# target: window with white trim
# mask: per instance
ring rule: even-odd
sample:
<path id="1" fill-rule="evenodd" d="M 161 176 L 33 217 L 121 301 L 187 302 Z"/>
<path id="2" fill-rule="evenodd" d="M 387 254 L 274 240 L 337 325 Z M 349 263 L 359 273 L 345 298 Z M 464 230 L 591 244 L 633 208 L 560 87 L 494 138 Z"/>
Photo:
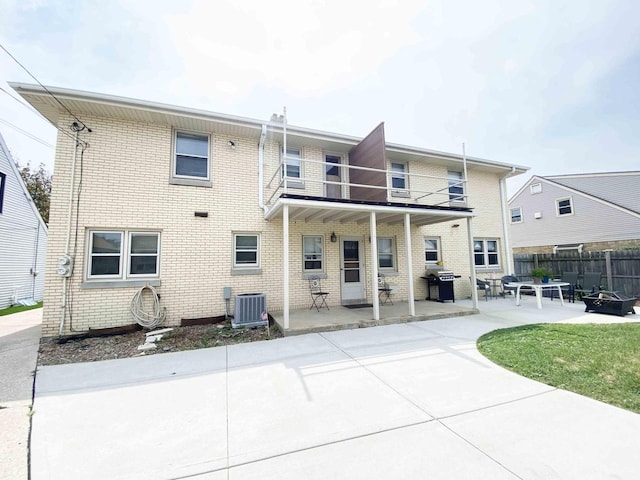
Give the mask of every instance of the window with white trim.
<path id="1" fill-rule="evenodd" d="M 395 242 L 393 237 L 378 237 L 377 241 L 378 251 L 378 266 L 381 271 L 395 271 L 396 267 L 395 254 Z"/>
<path id="2" fill-rule="evenodd" d="M 448 171 L 448 181 L 449 201 L 452 202 L 459 202 L 457 203 L 465 202 L 464 191 L 464 187 L 463 176 L 462 172 L 452 171 Z"/>
<path id="3" fill-rule="evenodd" d="M 542 192 L 542 184 L 540 183 L 535 183 L 530 185 L 530 193 L 533 194 L 537 194 Z"/>
<path id="4" fill-rule="evenodd" d="M 407 182 L 407 163 L 393 162 L 391 164 L 391 185 L 393 190 L 398 191 L 398 190 L 402 191 L 408 189 Z"/>
<path id="5" fill-rule="evenodd" d="M 474 263 L 476 267 L 480 267 L 491 268 L 500 266 L 499 261 L 498 239 L 474 239 Z"/>
<path id="6" fill-rule="evenodd" d="M 260 245 L 260 234 L 242 233 L 238 233 L 234 235 L 234 268 L 258 268 L 260 265 L 260 257 L 259 253 Z"/>
<path id="7" fill-rule="evenodd" d="M 121 230 L 95 230 L 89 232 L 89 240 L 87 268 L 87 279 L 117 279 L 154 278 L 159 277 L 159 256 L 160 232 L 144 232 Z"/>
<path id="8" fill-rule="evenodd" d="M 301 148 L 291 147 L 287 146 L 286 155 L 285 161 L 282 167 L 282 176 L 284 179 L 285 171 L 288 179 L 293 179 L 293 180 L 302 178 L 302 163 Z M 301 185 L 301 182 L 297 181 L 296 180 L 296 184 Z"/>
<path id="9" fill-rule="evenodd" d="M 201 180 L 209 180 L 210 165 L 209 156 L 209 135 L 175 131 L 175 147 L 174 166 L 173 177 L 178 178 Z"/>
<path id="10" fill-rule="evenodd" d="M 558 216 L 571 215 L 573 214 L 572 197 L 566 197 L 568 198 L 556 199 L 556 210 Z"/>
<path id="11" fill-rule="evenodd" d="M 319 235 L 317 236 L 305 236 L 303 238 L 303 271 L 306 273 L 319 273 L 323 272 L 323 237 Z"/>
<path id="12" fill-rule="evenodd" d="M 440 242 L 439 238 L 424 238 L 424 250 L 425 266 L 430 267 L 437 265 L 441 261 L 440 248 Z"/>
<path id="13" fill-rule="evenodd" d="M 159 240 L 159 235 L 154 233 L 142 232 L 129 232 L 129 250 L 128 273 L 129 277 L 148 276 L 156 276 L 158 272 Z"/>
<path id="14" fill-rule="evenodd" d="M 510 209 L 510 223 L 514 224 L 517 223 L 522 223 L 523 221 L 522 215 L 522 211 L 521 207 L 515 207 Z"/>

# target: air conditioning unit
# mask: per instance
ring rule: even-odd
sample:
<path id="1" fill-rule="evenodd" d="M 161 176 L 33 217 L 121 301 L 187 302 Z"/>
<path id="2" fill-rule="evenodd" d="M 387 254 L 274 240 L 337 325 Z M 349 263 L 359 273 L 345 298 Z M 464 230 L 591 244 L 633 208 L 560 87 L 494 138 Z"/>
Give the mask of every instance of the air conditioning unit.
<path id="1" fill-rule="evenodd" d="M 234 317 L 232 320 L 232 328 L 266 326 L 268 323 L 268 317 L 266 305 L 266 294 L 250 293 L 252 294 L 240 294 L 235 297 L 235 308 Z"/>

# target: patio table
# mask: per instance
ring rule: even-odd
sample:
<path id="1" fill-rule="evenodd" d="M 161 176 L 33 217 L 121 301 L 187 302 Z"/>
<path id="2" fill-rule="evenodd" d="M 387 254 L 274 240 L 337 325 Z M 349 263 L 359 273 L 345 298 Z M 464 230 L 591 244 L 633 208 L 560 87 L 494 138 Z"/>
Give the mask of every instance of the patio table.
<path id="1" fill-rule="evenodd" d="M 542 309 L 542 291 L 545 289 L 552 289 L 557 288 L 561 304 L 564 305 L 561 287 L 571 285 L 567 282 L 559 282 L 551 281 L 547 283 L 521 282 L 512 282 L 507 284 L 507 286 L 516 287 L 516 306 L 520 305 L 521 288 L 523 287 L 534 290 L 536 297 L 536 304 L 538 309 Z"/>

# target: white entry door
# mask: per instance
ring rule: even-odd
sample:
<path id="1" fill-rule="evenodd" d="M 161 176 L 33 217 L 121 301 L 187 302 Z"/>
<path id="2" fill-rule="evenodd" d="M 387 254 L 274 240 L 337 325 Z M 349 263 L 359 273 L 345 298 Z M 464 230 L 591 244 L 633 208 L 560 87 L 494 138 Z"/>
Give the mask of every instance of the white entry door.
<path id="1" fill-rule="evenodd" d="M 364 275 L 364 261 L 362 247 L 363 242 L 362 237 L 341 237 L 341 295 L 343 304 L 363 303 L 366 302 L 364 291 L 365 280 Z"/>

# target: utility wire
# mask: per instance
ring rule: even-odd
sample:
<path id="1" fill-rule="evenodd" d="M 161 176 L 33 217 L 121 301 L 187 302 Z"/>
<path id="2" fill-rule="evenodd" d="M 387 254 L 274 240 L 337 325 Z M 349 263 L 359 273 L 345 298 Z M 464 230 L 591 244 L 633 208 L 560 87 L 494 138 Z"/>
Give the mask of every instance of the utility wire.
<path id="1" fill-rule="evenodd" d="M 36 114 L 42 119 L 48 123 L 50 123 L 41 113 L 32 106 L 24 101 L 12 95 L 8 91 L 1 87 L 0 86 L 0 90 L 12 99 L 22 105 Z"/>
<path id="2" fill-rule="evenodd" d="M 61 106 L 79 123 L 86 129 L 91 132 L 91 129 L 74 114 L 45 86 L 21 63 L 0 43 L 0 48 L 3 50 L 34 80 Z"/>
<path id="3" fill-rule="evenodd" d="M 0 87 L 0 91 L 4 93 L 9 97 L 33 113 L 37 115 L 47 123 L 57 129 L 61 133 L 75 141 L 76 140 L 75 135 L 68 132 L 62 128 L 52 123 L 37 110 L 34 107 L 20 99 L 15 97 L 8 92 L 4 88 Z M 89 146 L 89 144 L 82 140 L 78 139 L 78 142 L 84 146 L 85 148 Z"/>
<path id="4" fill-rule="evenodd" d="M 0 123 L 2 123 L 16 130 L 26 136 L 46 146 L 51 148 L 55 148 L 54 145 L 53 145 L 38 137 L 37 137 L 29 132 L 22 129 L 11 123 L 6 120 L 0 118 Z"/>

